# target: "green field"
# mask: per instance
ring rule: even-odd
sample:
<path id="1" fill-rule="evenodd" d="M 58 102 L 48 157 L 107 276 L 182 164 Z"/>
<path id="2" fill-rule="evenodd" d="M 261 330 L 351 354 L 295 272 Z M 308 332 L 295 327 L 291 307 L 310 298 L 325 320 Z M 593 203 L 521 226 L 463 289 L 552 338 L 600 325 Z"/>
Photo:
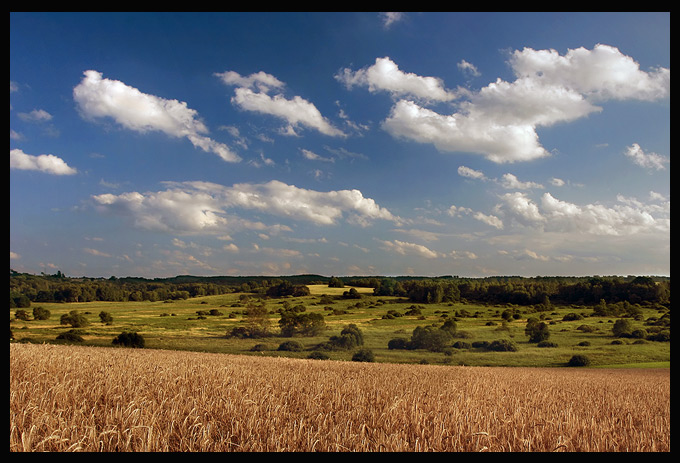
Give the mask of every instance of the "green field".
<path id="1" fill-rule="evenodd" d="M 78 329 L 84 345 L 113 346 L 112 340 L 123 331 L 136 331 L 144 337 L 147 348 L 253 355 L 307 357 L 318 344 L 338 335 L 346 325 L 355 324 L 363 332 L 364 346 L 375 354 L 375 362 L 448 364 L 453 365 L 555 367 L 564 366 L 574 354 L 585 354 L 593 366 L 622 367 L 670 366 L 670 342 L 639 341 L 629 338 L 616 338 L 612 332 L 614 318 L 594 316 L 592 307 L 554 307 L 538 314 L 528 307 L 514 306 L 518 316 L 506 322 L 501 315 L 508 306 L 453 303 L 431 304 L 415 304 L 402 298 L 373 296 L 371 288 L 357 288 L 362 299 L 345 299 L 341 294 L 350 288 L 330 288 L 324 285 L 311 285 L 309 297 L 260 299 L 252 294 L 235 293 L 161 302 L 122 302 L 34 303 L 31 308 L 41 307 L 51 312 L 50 319 L 43 320 L 19 320 L 15 318 L 16 309 L 10 309 L 10 328 L 16 342 L 61 343 L 56 336 L 70 330 L 72 326 L 60 324 L 60 316 L 76 309 L 88 319 L 89 325 Z M 409 339 L 415 327 L 432 325 L 441 326 L 446 319 L 455 319 L 457 330 L 454 340 L 469 343 L 481 341 L 510 340 L 518 347 L 516 352 L 497 352 L 476 348 L 446 348 L 440 351 L 388 349 L 388 342 L 395 337 Z M 278 322 L 281 308 L 286 301 L 291 305 L 303 305 L 306 313 L 321 313 L 327 327 L 319 336 L 291 338 L 305 346 L 303 352 L 278 351 L 279 344 L 291 339 L 280 336 Z M 230 329 L 246 324 L 246 298 L 259 304 L 264 303 L 271 323 L 272 336 L 258 339 L 242 339 L 225 336 Z M 525 336 L 526 317 L 540 317 L 549 327 L 551 347 L 539 347 Z M 643 308 L 643 316 L 631 322 L 634 328 L 644 328 L 644 319 L 661 316 L 655 309 Z M 333 360 L 351 360 L 354 350 L 334 350 L 325 353 Z M 102 323 L 98 315 L 102 311 L 110 313 L 114 320 L 109 324 Z M 575 312 L 583 316 L 581 320 L 563 321 L 563 316 Z M 420 315 L 403 315 L 414 305 L 420 309 Z M 199 317 L 198 312 L 209 312 L 214 309 L 220 314 Z M 590 326 L 591 331 L 583 330 L 584 325 Z M 388 313 L 398 315 L 385 318 Z"/>

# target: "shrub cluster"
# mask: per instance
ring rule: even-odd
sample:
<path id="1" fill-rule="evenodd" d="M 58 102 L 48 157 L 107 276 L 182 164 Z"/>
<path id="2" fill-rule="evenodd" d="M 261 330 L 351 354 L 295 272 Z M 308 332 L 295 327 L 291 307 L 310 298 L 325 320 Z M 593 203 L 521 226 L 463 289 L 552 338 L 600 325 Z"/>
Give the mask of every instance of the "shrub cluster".
<path id="1" fill-rule="evenodd" d="M 142 335 L 141 335 L 136 332 L 123 332 L 113 339 L 112 343 L 123 347 L 140 348 L 145 348 L 145 341 Z"/>

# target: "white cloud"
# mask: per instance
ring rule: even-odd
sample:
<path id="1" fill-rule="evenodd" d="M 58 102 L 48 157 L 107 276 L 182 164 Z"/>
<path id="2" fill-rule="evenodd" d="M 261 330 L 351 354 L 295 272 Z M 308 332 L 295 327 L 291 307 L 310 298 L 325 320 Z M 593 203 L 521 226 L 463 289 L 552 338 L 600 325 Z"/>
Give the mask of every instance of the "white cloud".
<path id="1" fill-rule="evenodd" d="M 56 175 L 72 175 L 78 172 L 76 169 L 71 167 L 62 159 L 52 154 L 34 155 L 25 154 L 21 149 L 10 149 L 10 169 L 25 170 L 34 170 Z"/>
<path id="2" fill-rule="evenodd" d="M 104 118 L 109 117 L 125 128 L 142 133 L 150 131 L 160 131 L 172 137 L 185 137 L 195 146 L 207 152 L 211 152 L 228 162 L 236 162 L 241 159 L 225 145 L 207 137 L 208 129 L 198 117 L 197 111 L 189 108 L 185 102 L 170 100 L 144 93 L 119 81 L 103 78 L 102 73 L 92 70 L 84 72 L 85 78 L 73 89 L 73 96 L 83 116 L 89 119 Z"/>
<path id="3" fill-rule="evenodd" d="M 506 214 L 520 223 L 528 225 L 534 225 L 543 223 L 546 219 L 541 215 L 537 206 L 534 202 L 529 199 L 525 193 L 517 192 L 512 193 L 507 193 L 501 196 L 503 203 L 502 207 Z"/>
<path id="4" fill-rule="evenodd" d="M 483 172 L 472 169 L 465 166 L 459 166 L 457 171 L 460 176 L 475 179 L 485 180 L 486 178 Z"/>
<path id="5" fill-rule="evenodd" d="M 513 53 L 510 62 L 517 77 L 512 83 L 497 79 L 459 105 L 457 111 L 451 114 L 442 114 L 424 108 L 412 101 L 405 99 L 397 102 L 382 125 L 390 135 L 432 144 L 441 151 L 478 153 L 497 163 L 533 160 L 550 155 L 538 141 L 537 127 L 572 121 L 603 110 L 594 103 L 611 99 L 633 99 L 649 101 L 670 96 L 670 69 L 659 68 L 646 72 L 639 69 L 639 65 L 615 48 L 598 44 L 593 50 L 580 49 L 570 50 L 562 57 L 554 50 L 534 50 L 527 48 Z M 368 69 L 353 74 L 346 69 L 341 78 L 348 84 L 375 84 L 368 76 Z"/>
<path id="6" fill-rule="evenodd" d="M 354 72 L 347 68 L 343 69 L 334 77 L 349 89 L 355 86 L 367 87 L 370 92 L 386 91 L 394 97 L 411 97 L 427 101 L 450 101 L 458 97 L 456 93 L 445 89 L 442 79 L 432 77 L 424 77 L 411 73 L 405 73 L 388 57 L 377 58 L 375 64 Z"/>
<path id="7" fill-rule="evenodd" d="M 477 68 L 477 67 L 470 63 L 465 60 L 461 60 L 457 65 L 460 70 L 465 73 L 474 76 L 480 76 L 481 74 Z"/>
<path id="8" fill-rule="evenodd" d="M 401 12 L 381 12 L 379 15 L 382 21 L 385 28 L 390 28 L 394 24 L 401 21 L 405 18 L 405 14 Z"/>
<path id="9" fill-rule="evenodd" d="M 645 153 L 637 143 L 634 144 L 626 148 L 625 155 L 631 158 L 635 164 L 648 169 L 664 170 L 666 169 L 665 164 L 670 163 L 669 159 L 658 154 L 654 153 Z"/>
<path id="10" fill-rule="evenodd" d="M 492 215 L 488 215 L 481 212 L 477 212 L 472 216 L 476 219 L 486 224 L 498 229 L 503 229 L 504 227 L 503 223 L 501 219 L 497 217 Z"/>
<path id="11" fill-rule="evenodd" d="M 407 254 L 421 256 L 430 259 L 439 257 L 439 254 L 422 245 L 396 240 L 391 241 L 379 240 L 383 245 L 383 249 L 384 249 L 390 252 L 394 252 L 401 255 L 405 255 Z"/>
<path id="12" fill-rule="evenodd" d="M 52 119 L 52 115 L 50 115 L 47 111 L 40 109 L 39 110 L 35 109 L 28 113 L 18 113 L 18 117 L 25 121 L 30 122 L 41 122 L 48 121 Z"/>
<path id="13" fill-rule="evenodd" d="M 594 100 L 623 99 L 656 100 L 670 95 L 670 70 L 665 68 L 655 68 L 648 72 L 642 71 L 637 63 L 631 57 L 624 55 L 615 47 L 601 44 L 597 44 L 591 51 L 582 47 L 569 50 L 563 57 L 555 50 L 535 50 L 528 48 L 513 53 L 510 63 L 517 76 L 539 81 L 544 85 L 570 88 Z"/>
<path id="14" fill-rule="evenodd" d="M 248 88 L 240 87 L 235 89 L 235 94 L 231 101 L 243 109 L 270 115 L 285 120 L 289 125 L 285 127 L 286 133 L 296 134 L 295 128 L 300 125 L 317 130 L 323 134 L 331 136 L 346 136 L 343 132 L 335 127 L 322 115 L 315 105 L 299 96 L 295 96 L 291 99 L 286 99 L 281 93 L 272 97 L 263 92 L 255 92 Z"/>
<path id="15" fill-rule="evenodd" d="M 300 126 L 316 130 L 323 134 L 336 137 L 343 137 L 347 135 L 332 125 L 321 113 L 314 104 L 299 96 L 288 99 L 280 93 L 270 97 L 269 93 L 272 89 L 281 90 L 285 87 L 285 84 L 273 76 L 262 71 L 243 77 L 235 71 L 228 71 L 221 73 L 215 73 L 225 85 L 236 86 L 234 95 L 231 99 L 232 103 L 244 110 L 267 114 L 286 121 L 288 125 L 282 128 L 280 132 L 285 135 L 297 135 L 296 129 Z"/>
<path id="16" fill-rule="evenodd" d="M 268 92 L 271 88 L 281 89 L 286 85 L 274 76 L 261 71 L 245 77 L 234 71 L 226 71 L 222 73 L 214 73 L 227 85 L 233 85 L 239 87 L 250 88 L 254 88 L 262 92 Z"/>
<path id="17" fill-rule="evenodd" d="M 118 195 L 106 194 L 92 196 L 96 207 L 102 211 L 118 214 L 131 218 L 135 226 L 145 229 L 179 233 L 222 233 L 234 228 L 266 230 L 273 234 L 291 229 L 282 225 L 268 227 L 262 223 L 248 221 L 232 215 L 227 215 L 227 210 L 236 209 L 254 210 L 281 217 L 285 217 L 321 225 L 332 225 L 344 218 L 350 223 L 364 226 L 375 220 L 399 221 L 389 211 L 377 205 L 373 199 L 364 197 L 359 190 L 344 190 L 324 192 L 300 188 L 277 181 L 271 181 L 264 184 L 236 184 L 230 187 L 207 182 L 197 182 L 169 183 L 170 188 L 164 191 L 143 193 L 131 192 Z"/>
<path id="18" fill-rule="evenodd" d="M 646 205 L 634 199 L 618 197 L 620 204 L 609 206 L 601 204 L 590 204 L 580 205 L 560 200 L 547 193 L 542 194 L 540 205 L 531 200 L 525 193 L 517 192 L 501 195 L 502 203 L 498 205 L 499 212 L 509 219 L 526 226 L 551 233 L 571 233 L 606 236 L 626 236 L 641 233 L 670 233 L 670 202 L 662 205 Z"/>
<path id="19" fill-rule="evenodd" d="M 507 162 L 524 161 L 544 157 L 549 154 L 539 143 L 537 134 L 531 125 L 523 124 L 497 124 L 482 114 L 468 114 L 460 113 L 449 115 L 443 115 L 431 110 L 421 107 L 412 101 L 400 100 L 393 107 L 388 118 L 382 123 L 382 127 L 394 137 L 410 139 L 422 143 L 431 143 L 441 151 L 475 153 L 485 155 L 489 160 L 500 163 Z"/>
<path id="20" fill-rule="evenodd" d="M 543 188 L 543 185 L 533 182 L 523 182 L 518 179 L 514 174 L 507 173 L 502 176 L 502 178 L 500 182 L 503 187 L 507 189 L 522 189 Z"/>
<path id="21" fill-rule="evenodd" d="M 145 193 L 131 192 L 118 195 L 110 194 L 94 195 L 93 199 L 99 210 L 131 217 L 135 226 L 143 229 L 182 233 L 205 232 L 217 232 L 225 229 L 227 222 L 226 218 L 221 215 L 224 211 L 218 200 L 207 193 L 177 189 L 171 189 L 163 191 Z"/>
<path id="22" fill-rule="evenodd" d="M 236 244 L 232 243 L 231 243 L 227 245 L 224 245 L 222 249 L 226 251 L 234 253 L 238 253 L 240 250 Z"/>
<path id="23" fill-rule="evenodd" d="M 317 161 L 330 162 L 334 162 L 334 159 L 321 156 L 309 150 L 300 148 L 302 149 L 301 150 L 303 157 L 309 160 Z"/>
<path id="24" fill-rule="evenodd" d="M 317 224 L 330 225 L 335 223 L 347 213 L 350 222 L 365 225 L 369 220 L 378 219 L 393 221 L 399 220 L 387 210 L 377 205 L 373 199 L 364 197 L 358 189 L 323 192 L 301 188 L 274 180 L 264 184 L 237 184 L 224 191 L 226 201 L 234 206 L 259 210 L 274 214 L 312 222 Z"/>

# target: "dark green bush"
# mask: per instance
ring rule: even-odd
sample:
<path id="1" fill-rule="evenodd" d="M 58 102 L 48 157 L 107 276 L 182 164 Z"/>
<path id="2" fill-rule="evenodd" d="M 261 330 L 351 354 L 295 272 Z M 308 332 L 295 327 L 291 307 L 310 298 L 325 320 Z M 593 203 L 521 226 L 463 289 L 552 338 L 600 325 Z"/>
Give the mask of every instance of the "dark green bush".
<path id="1" fill-rule="evenodd" d="M 612 328 L 612 332 L 614 336 L 619 337 L 629 337 L 633 330 L 631 322 L 627 319 L 617 319 Z"/>
<path id="2" fill-rule="evenodd" d="M 27 321 L 30 319 L 28 311 L 27 311 L 23 309 L 19 309 L 15 311 L 15 318 L 19 320 Z"/>
<path id="3" fill-rule="evenodd" d="M 321 360 L 326 360 L 330 358 L 326 353 L 318 351 L 313 351 L 306 357 L 310 359 Z"/>
<path id="4" fill-rule="evenodd" d="M 123 332 L 113 339 L 112 343 L 123 347 L 140 348 L 145 348 L 145 341 L 142 335 L 141 335 L 136 332 Z"/>
<path id="5" fill-rule="evenodd" d="M 550 341 L 542 341 L 537 344 L 537 347 L 543 348 L 544 347 L 558 347 L 557 343 Z"/>
<path id="6" fill-rule="evenodd" d="M 399 349 L 407 349 L 409 341 L 407 339 L 403 338 L 393 338 L 395 339 L 391 339 L 388 343 L 388 349 L 392 350 Z"/>
<path id="7" fill-rule="evenodd" d="M 579 354 L 577 354 L 572 356 L 568 363 L 568 366 L 579 367 L 585 366 L 589 366 L 591 362 L 589 358 L 587 356 Z"/>
<path id="8" fill-rule="evenodd" d="M 368 349 L 361 349 L 354 353 L 352 357 L 352 361 L 359 362 L 374 362 L 375 359 L 372 351 Z"/>
<path id="9" fill-rule="evenodd" d="M 57 340 L 61 340 L 69 342 L 83 342 L 84 338 L 75 330 L 70 330 L 66 332 L 59 334 L 56 338 Z"/>
<path id="10" fill-rule="evenodd" d="M 304 350 L 304 349 L 303 345 L 299 342 L 290 340 L 292 341 L 285 341 L 279 345 L 277 350 L 280 351 L 298 352 Z"/>
<path id="11" fill-rule="evenodd" d="M 490 343 L 488 347 L 488 350 L 500 352 L 514 352 L 518 350 L 518 349 L 514 342 L 504 339 L 499 340 L 495 340 Z"/>
<path id="12" fill-rule="evenodd" d="M 471 344 L 465 341 L 457 341 L 453 343 L 452 347 L 456 348 L 457 349 L 469 349 L 473 346 Z"/>
<path id="13" fill-rule="evenodd" d="M 665 342 L 670 342 L 670 331 L 668 330 L 663 330 L 656 333 L 648 335 L 646 339 L 650 341 Z"/>

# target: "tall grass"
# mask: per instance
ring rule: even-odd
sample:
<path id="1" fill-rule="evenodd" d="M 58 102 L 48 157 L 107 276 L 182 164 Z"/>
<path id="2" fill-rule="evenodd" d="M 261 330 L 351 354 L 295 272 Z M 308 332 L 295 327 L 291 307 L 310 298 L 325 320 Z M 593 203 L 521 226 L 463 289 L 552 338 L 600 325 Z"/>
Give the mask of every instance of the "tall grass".
<path id="1" fill-rule="evenodd" d="M 116 348 L 23 344 L 10 344 L 10 451 L 214 451 L 658 451 L 670 451 L 670 370 L 613 370 L 566 368 L 556 369 L 377 364 Z"/>

